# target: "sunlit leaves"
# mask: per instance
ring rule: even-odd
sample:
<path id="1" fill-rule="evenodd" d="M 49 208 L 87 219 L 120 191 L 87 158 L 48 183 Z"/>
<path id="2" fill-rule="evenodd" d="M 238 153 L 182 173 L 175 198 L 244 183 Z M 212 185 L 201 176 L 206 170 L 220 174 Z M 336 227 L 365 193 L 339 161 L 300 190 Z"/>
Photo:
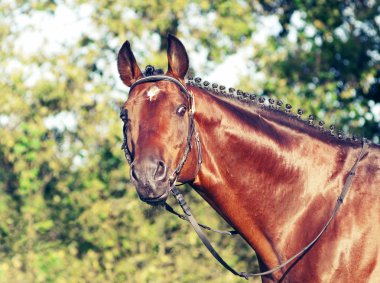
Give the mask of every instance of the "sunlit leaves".
<path id="1" fill-rule="evenodd" d="M 322 1 L 284 1 L 293 7 L 289 11 L 288 22 L 282 24 L 284 29 L 297 35 L 294 39 L 286 33 L 281 33 L 268 42 L 269 46 L 263 46 L 261 50 L 256 53 L 255 59 L 260 67 L 272 78 L 266 81 L 263 86 L 267 91 L 284 100 L 290 100 L 298 106 L 302 105 L 306 111 L 325 119 L 330 119 L 329 123 L 337 123 L 347 131 L 348 129 L 379 141 L 379 127 L 372 114 L 364 115 L 368 110 L 371 101 L 380 102 L 380 96 L 378 90 L 378 81 L 380 64 L 379 57 L 371 50 L 378 50 L 380 34 L 375 22 L 374 11 L 378 11 L 378 5 L 373 2 L 359 2 L 355 1 L 335 2 L 320 0 Z M 263 6 L 268 13 L 278 13 L 282 12 L 282 6 L 273 5 Z M 283 78 L 287 81 L 286 86 L 278 84 Z M 360 127 L 355 129 L 351 126 Z"/>
<path id="2" fill-rule="evenodd" d="M 166 69 L 166 37 L 169 32 L 178 35 L 189 50 L 204 55 L 206 59 L 193 69 L 211 71 L 211 67 L 242 47 L 253 46 L 254 54 L 249 64 L 265 78 L 258 83 L 242 75 L 242 87 L 282 99 L 313 114 L 319 119 L 350 126 L 370 137 L 379 133 L 378 122 L 372 112 L 380 98 L 380 73 L 376 52 L 379 48 L 378 26 L 375 21 L 377 8 L 360 1 L 337 2 L 325 1 L 189 1 L 185 0 L 161 1 L 80 1 L 65 3 L 50 1 L 6 1 L 0 4 L 0 65 L 3 71 L 0 80 L 0 282 L 243 282 L 222 269 L 210 256 L 187 224 L 167 214 L 160 208 L 152 208 L 140 202 L 129 180 L 129 172 L 120 147 L 122 140 L 118 109 L 127 96 L 125 87 L 118 89 L 116 72 L 116 52 L 124 40 L 130 39 L 141 67 L 148 63 Z M 38 13 L 54 14 L 60 4 L 78 11 L 83 9 L 91 18 L 90 25 L 80 36 L 73 33 L 74 43 L 65 42 L 55 53 L 48 52 L 45 46 L 33 53 L 23 52 L 31 46 L 30 42 L 16 49 L 18 36 L 35 27 L 20 28 L 16 19 L 18 13 L 30 17 Z M 238 238 L 230 239 L 215 235 L 209 235 L 232 265 L 241 270 L 258 268 L 252 251 Z M 253 42 L 258 16 L 275 14 L 284 30 L 264 43 Z M 199 197 L 186 194 L 198 219 L 214 227 L 226 226 Z M 300 15 L 300 24 L 295 27 L 292 22 L 294 13 Z"/>

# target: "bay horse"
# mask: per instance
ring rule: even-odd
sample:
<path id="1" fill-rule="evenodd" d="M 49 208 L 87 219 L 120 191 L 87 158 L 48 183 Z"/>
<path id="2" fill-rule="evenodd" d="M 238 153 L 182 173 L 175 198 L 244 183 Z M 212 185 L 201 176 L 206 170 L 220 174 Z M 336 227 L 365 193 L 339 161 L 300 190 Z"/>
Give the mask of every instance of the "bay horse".
<path id="1" fill-rule="evenodd" d="M 276 271 L 261 276 L 262 282 L 380 282 L 380 146 L 346 138 L 335 133 L 335 129 L 325 130 L 322 122 L 315 124 L 312 115 L 307 122 L 302 120 L 302 110 L 293 115 L 289 104 L 282 110 L 282 101 L 269 100 L 269 106 L 264 103 L 265 98 L 204 82 L 197 78 L 186 83 L 189 61 L 185 46 L 174 36 L 169 34 L 167 51 L 168 69 L 164 75 L 149 65 L 144 74 L 139 67 L 127 40 L 119 51 L 117 63 L 120 78 L 130 89 L 129 95 L 121 110 L 121 117 L 124 122 L 124 148 L 130 167 L 131 179 L 141 200 L 152 205 L 164 204 L 176 181 L 190 184 L 248 243 L 256 252 L 261 272 L 280 266 Z M 281 265 L 313 240 L 322 229 L 323 236 L 292 263 L 285 266 Z M 337 202 L 341 204 L 346 194 L 343 205 L 333 218 L 328 229 L 326 225 Z"/>

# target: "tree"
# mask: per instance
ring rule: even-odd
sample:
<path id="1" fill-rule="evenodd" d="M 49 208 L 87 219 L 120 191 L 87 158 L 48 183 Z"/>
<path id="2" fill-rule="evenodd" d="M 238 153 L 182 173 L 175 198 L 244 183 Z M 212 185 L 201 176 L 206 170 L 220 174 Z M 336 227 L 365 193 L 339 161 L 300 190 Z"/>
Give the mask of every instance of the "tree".
<path id="1" fill-rule="evenodd" d="M 0 67 L 5 71 L 0 78 L 0 239 L 0 282 L 196 282 L 243 282 L 214 263 L 188 225 L 164 213 L 162 209 L 150 207 L 141 203 L 129 181 L 129 171 L 120 147 L 122 140 L 119 107 L 127 97 L 126 90 L 115 75 L 117 50 L 126 39 L 131 40 L 140 65 L 151 64 L 166 69 L 166 36 L 169 32 L 178 35 L 190 51 L 190 60 L 194 54 L 204 54 L 204 64 L 192 66 L 192 72 L 206 77 L 217 64 L 243 47 L 253 46 L 252 62 L 246 62 L 267 76 L 265 81 L 253 83 L 249 67 L 239 87 L 248 91 L 255 90 L 302 107 L 320 118 L 335 120 L 343 125 L 360 126 L 367 137 L 378 136 L 379 128 L 374 106 L 379 102 L 379 64 L 376 53 L 379 42 L 378 21 L 375 16 L 378 6 L 365 2 L 347 1 L 342 4 L 322 1 L 212 1 L 127 1 L 93 1 L 89 3 L 78 1 L 69 4 L 53 1 L 9 1 L 0 4 Z M 73 39 L 52 52 L 45 47 L 30 53 L 33 44 L 20 39 L 29 31 L 33 32 L 33 41 L 41 37 L 33 21 L 25 25 L 25 19 L 47 19 L 60 13 L 61 9 L 73 10 L 79 18 L 89 15 L 88 28 L 71 35 Z M 230 239 L 215 235 L 209 235 L 233 266 L 240 270 L 252 270 L 258 266 L 252 251 L 240 238 Z M 253 40 L 260 18 L 268 15 L 277 15 L 283 30 L 261 46 Z M 212 227 L 227 227 L 202 200 L 187 188 L 186 193 L 198 218 Z M 298 17 L 301 24 L 294 26 L 294 17 Z M 291 34 L 297 34 L 296 41 L 292 40 Z M 210 265 L 215 271 L 210 274 Z"/>
<path id="2" fill-rule="evenodd" d="M 282 31 L 270 40 L 269 47 L 264 45 L 254 58 L 259 61 L 260 68 L 273 79 L 267 81 L 263 86 L 265 92 L 277 94 L 284 99 L 290 97 L 294 104 L 303 105 L 309 113 L 337 123 L 347 131 L 349 126 L 354 133 L 358 133 L 379 142 L 379 114 L 374 114 L 375 104 L 380 102 L 380 59 L 378 50 L 380 50 L 380 34 L 378 14 L 380 9 L 378 1 L 325 1 L 286 1 L 266 3 L 266 1 L 260 1 L 266 13 L 279 15 Z M 301 98 L 302 104 L 296 102 Z"/>

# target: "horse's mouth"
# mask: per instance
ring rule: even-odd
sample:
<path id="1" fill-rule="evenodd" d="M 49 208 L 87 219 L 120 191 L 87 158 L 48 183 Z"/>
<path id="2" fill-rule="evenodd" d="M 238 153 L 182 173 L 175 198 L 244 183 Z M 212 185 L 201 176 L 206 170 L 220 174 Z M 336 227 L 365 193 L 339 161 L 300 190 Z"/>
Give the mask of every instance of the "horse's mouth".
<path id="1" fill-rule="evenodd" d="M 168 191 L 165 191 L 163 194 L 157 197 L 152 198 L 148 197 L 141 197 L 140 195 L 140 199 L 150 205 L 154 206 L 163 205 L 166 201 L 168 197 L 169 193 Z"/>

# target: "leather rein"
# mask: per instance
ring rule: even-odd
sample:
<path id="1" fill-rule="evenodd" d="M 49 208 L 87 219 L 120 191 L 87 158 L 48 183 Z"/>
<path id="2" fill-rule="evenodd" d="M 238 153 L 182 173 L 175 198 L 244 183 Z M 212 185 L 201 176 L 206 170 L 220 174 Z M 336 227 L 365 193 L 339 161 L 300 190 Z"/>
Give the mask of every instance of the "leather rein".
<path id="1" fill-rule="evenodd" d="M 188 102 L 188 115 L 189 121 L 188 134 L 186 142 L 186 147 L 184 151 L 183 156 L 180 162 L 169 178 L 169 182 L 170 190 L 183 210 L 184 214 L 177 213 L 172 207 L 165 203 L 165 207 L 167 211 L 190 223 L 202 242 L 213 256 L 219 263 L 233 274 L 246 279 L 250 277 L 267 275 L 271 274 L 284 267 L 293 261 L 300 258 L 309 251 L 320 238 L 327 229 L 330 224 L 335 217 L 347 194 L 350 188 L 358 166 L 360 161 L 368 150 L 368 141 L 363 138 L 361 151 L 350 171 L 342 189 L 341 193 L 337 199 L 336 204 L 328 220 L 315 238 L 297 253 L 281 264 L 267 271 L 258 273 L 238 272 L 225 261 L 214 248 L 203 232 L 201 228 L 223 234 L 232 235 L 239 234 L 236 230 L 227 231 L 223 231 L 211 228 L 197 222 L 183 196 L 175 185 L 178 177 L 187 159 L 189 153 L 192 147 L 191 143 L 193 135 L 196 143 L 198 154 L 197 170 L 195 176 L 198 175 L 202 161 L 202 154 L 199 136 L 195 128 L 194 117 L 195 108 L 193 95 L 188 90 L 180 81 L 172 77 L 164 75 L 150 75 L 137 80 L 130 88 L 129 92 L 131 92 L 135 86 L 147 82 L 153 82 L 165 80 L 175 83 L 186 97 Z M 125 156 L 129 165 L 133 163 L 132 152 L 128 149 L 127 130 L 128 117 L 122 111 L 120 116 L 124 123 L 123 128 L 123 132 L 124 140 L 121 149 L 124 150 Z"/>

